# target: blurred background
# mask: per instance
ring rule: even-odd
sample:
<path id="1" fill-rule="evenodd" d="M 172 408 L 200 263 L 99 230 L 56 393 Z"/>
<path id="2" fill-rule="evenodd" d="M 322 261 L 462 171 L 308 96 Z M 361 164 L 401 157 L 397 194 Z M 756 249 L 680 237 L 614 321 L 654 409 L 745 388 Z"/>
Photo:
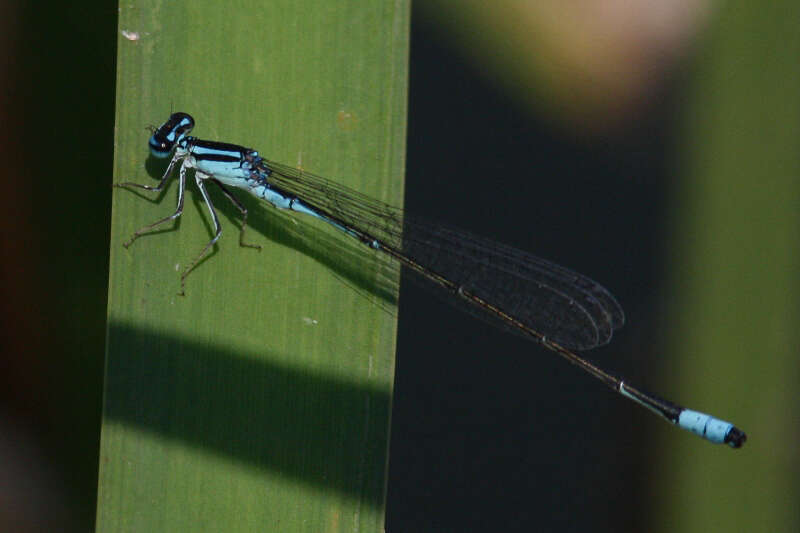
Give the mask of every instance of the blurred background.
<path id="1" fill-rule="evenodd" d="M 387 531 L 798 531 L 800 487 L 800 362 L 800 159 L 797 140 L 800 123 L 800 4 L 786 0 L 762 4 L 681 0 L 493 2 L 430 0 L 413 4 L 410 68 L 406 208 L 525 249 L 591 276 L 613 291 L 629 320 L 610 345 L 588 354 L 602 365 L 674 401 L 737 423 L 751 437 L 741 451 L 716 447 L 671 427 L 534 345 L 458 314 L 412 285 L 402 288 L 387 505 Z M 0 153 L 4 162 L 2 204 L 2 349 L 0 379 L 0 531 L 85 531 L 93 529 L 102 393 L 115 85 L 116 5 L 95 1 L 74 5 L 11 1 L 0 5 Z"/>

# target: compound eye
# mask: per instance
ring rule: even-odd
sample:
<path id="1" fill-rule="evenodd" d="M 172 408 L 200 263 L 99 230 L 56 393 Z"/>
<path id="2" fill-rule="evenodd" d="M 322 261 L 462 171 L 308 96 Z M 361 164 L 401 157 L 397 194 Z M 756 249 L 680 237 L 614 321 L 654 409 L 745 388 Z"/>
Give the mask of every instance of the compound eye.
<path id="1" fill-rule="evenodd" d="M 171 115 L 168 120 L 154 131 L 148 143 L 151 152 L 155 157 L 164 158 L 168 157 L 177 144 L 179 144 L 194 126 L 194 121 L 192 117 L 186 113 L 178 112 Z"/>
<path id="2" fill-rule="evenodd" d="M 157 131 L 150 139 L 148 144 L 151 152 L 153 156 L 160 158 L 164 158 L 168 157 L 175 143 L 170 143 L 163 139 L 160 139 L 157 137 L 158 133 Z"/>

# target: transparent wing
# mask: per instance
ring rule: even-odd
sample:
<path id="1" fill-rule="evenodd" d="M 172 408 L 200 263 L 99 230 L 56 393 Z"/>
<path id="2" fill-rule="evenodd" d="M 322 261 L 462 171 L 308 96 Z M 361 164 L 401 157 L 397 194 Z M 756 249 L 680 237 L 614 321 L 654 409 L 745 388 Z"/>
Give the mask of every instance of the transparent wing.
<path id="1" fill-rule="evenodd" d="M 553 341 L 567 348 L 585 350 L 608 343 L 614 331 L 624 325 L 624 313 L 614 297 L 603 287 L 587 277 L 518 249 L 456 229 L 429 222 L 322 177 L 277 163 L 263 161 L 271 171 L 270 183 L 322 211 L 330 214 L 400 252 L 407 257 L 444 277 Z M 510 323 L 490 315 L 479 305 L 469 305 L 467 311 L 497 326 L 524 334 Z M 468 301 L 454 296 L 416 272 L 407 269 L 414 279 L 424 284 L 437 287 L 445 298 L 463 308 Z"/>

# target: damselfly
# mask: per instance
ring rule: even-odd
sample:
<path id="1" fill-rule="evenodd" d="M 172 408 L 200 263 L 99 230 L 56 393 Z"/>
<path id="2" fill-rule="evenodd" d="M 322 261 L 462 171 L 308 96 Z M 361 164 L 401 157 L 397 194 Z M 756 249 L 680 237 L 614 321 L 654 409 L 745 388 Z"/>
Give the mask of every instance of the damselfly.
<path id="1" fill-rule="evenodd" d="M 160 225 L 181 216 L 183 208 L 187 169 L 194 169 L 196 183 L 212 218 L 215 234 L 198 255 L 181 273 L 181 295 L 184 291 L 187 276 L 218 240 L 221 234 L 219 219 L 205 186 L 206 182 L 214 183 L 243 215 L 240 244 L 248 246 L 243 239 L 248 211 L 227 187 L 240 188 L 280 209 L 295 211 L 321 220 L 406 268 L 410 273 L 462 303 L 465 309 L 495 324 L 534 340 L 601 381 L 612 389 L 673 423 L 714 443 L 725 443 L 737 449 L 746 441 L 745 433 L 731 424 L 706 414 L 690 410 L 634 387 L 575 353 L 609 343 L 614 330 L 624 325 L 624 313 L 608 290 L 587 277 L 514 248 L 458 230 L 429 223 L 339 184 L 304 171 L 264 159 L 254 150 L 238 145 L 198 139 L 188 135 L 195 125 L 193 118 L 185 113 L 175 113 L 150 136 L 150 153 L 159 158 L 173 157 L 157 186 L 150 186 L 127 182 L 115 186 L 161 191 L 180 162 L 177 208 L 174 213 L 136 231 L 123 246 L 128 247 L 140 236 Z"/>

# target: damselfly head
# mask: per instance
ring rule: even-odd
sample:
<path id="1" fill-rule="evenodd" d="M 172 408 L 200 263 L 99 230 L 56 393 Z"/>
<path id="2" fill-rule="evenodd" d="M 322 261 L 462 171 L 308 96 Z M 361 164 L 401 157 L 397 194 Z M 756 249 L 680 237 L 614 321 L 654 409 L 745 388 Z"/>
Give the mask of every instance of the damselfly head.
<path id="1" fill-rule="evenodd" d="M 168 157 L 178 143 L 180 143 L 193 128 L 195 124 L 193 118 L 187 113 L 178 112 L 172 114 L 167 121 L 154 131 L 148 142 L 151 153 L 156 157 L 160 158 L 164 158 Z"/>

